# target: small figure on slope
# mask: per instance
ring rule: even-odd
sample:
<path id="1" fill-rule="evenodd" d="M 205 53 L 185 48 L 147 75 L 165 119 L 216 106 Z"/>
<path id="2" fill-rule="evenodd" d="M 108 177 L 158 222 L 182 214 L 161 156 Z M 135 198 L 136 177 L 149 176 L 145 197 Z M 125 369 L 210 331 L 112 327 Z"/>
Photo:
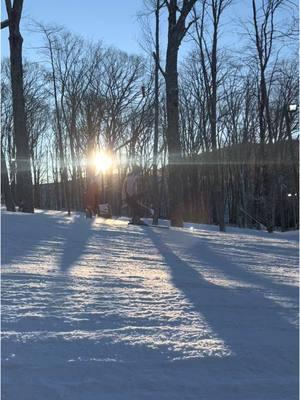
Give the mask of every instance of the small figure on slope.
<path id="1" fill-rule="evenodd" d="M 87 218 L 91 218 L 98 213 L 99 195 L 99 186 L 96 178 L 95 176 L 91 178 L 90 179 L 87 184 L 87 188 L 85 192 L 85 204 L 86 216 Z"/>
<path id="2" fill-rule="evenodd" d="M 140 166 L 133 166 L 131 171 L 127 176 L 124 181 L 122 193 L 122 201 L 127 204 L 130 211 L 132 218 L 130 222 L 132 224 L 142 225 L 146 225 L 144 221 L 140 219 L 142 218 L 148 210 L 148 208 L 141 203 L 141 198 L 143 193 L 142 188 L 142 172 Z"/>

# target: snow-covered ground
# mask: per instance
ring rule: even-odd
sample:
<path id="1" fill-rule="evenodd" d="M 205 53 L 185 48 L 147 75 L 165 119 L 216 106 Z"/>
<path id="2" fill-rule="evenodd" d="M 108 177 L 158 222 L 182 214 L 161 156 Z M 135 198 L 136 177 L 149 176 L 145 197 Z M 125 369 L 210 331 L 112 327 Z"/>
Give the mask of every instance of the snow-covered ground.
<path id="1" fill-rule="evenodd" d="M 40 211 L 33 215 L 2 212 L 2 398 L 6 400 L 120 400 L 190 400 L 292 400 L 298 398 L 298 237 L 297 233 L 271 234 L 230 228 L 225 235 L 208 226 L 182 229 L 165 229 L 129 226 L 125 220 L 87 220 L 79 214 L 68 217 L 60 212 Z"/>

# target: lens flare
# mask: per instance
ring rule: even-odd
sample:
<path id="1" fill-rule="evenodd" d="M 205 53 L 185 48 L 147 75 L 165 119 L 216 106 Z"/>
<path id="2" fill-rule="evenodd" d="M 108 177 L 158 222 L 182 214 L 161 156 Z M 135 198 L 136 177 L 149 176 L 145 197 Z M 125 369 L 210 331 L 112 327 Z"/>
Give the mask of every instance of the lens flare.
<path id="1" fill-rule="evenodd" d="M 93 159 L 93 165 L 95 166 L 96 170 L 97 173 L 102 172 L 106 172 L 112 167 L 113 161 L 111 157 L 106 153 L 102 152 L 95 154 L 95 155 Z"/>

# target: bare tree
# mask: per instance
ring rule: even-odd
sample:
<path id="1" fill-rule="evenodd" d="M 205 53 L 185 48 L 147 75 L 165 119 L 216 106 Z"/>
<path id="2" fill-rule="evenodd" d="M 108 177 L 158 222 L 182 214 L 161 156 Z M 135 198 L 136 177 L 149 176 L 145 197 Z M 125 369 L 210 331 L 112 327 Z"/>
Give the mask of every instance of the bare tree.
<path id="1" fill-rule="evenodd" d="M 80 199 L 80 188 L 78 183 L 81 179 L 81 166 L 79 161 L 81 147 L 77 129 L 79 109 L 84 96 L 92 82 L 94 77 L 94 73 L 99 62 L 101 51 L 101 46 L 89 46 L 80 38 L 66 31 L 60 32 L 60 49 L 56 56 L 57 71 L 60 95 L 60 105 L 62 113 L 64 127 L 68 138 L 71 164 L 71 197 L 70 201 L 75 209 L 79 209 Z"/>
<path id="2" fill-rule="evenodd" d="M 265 160 L 265 144 L 267 140 L 271 144 L 273 140 L 273 130 L 271 118 L 268 92 L 267 88 L 266 75 L 267 68 L 271 57 L 274 45 L 275 25 L 275 17 L 276 13 L 286 0 L 261 0 L 261 7 L 257 8 L 257 0 L 252 0 L 253 23 L 254 31 L 253 39 L 255 44 L 259 74 L 259 95 L 258 99 L 259 107 L 259 128 L 261 148 L 261 160 Z M 263 200 L 262 208 L 263 206 L 267 228 L 270 233 L 273 231 L 273 223 L 272 212 L 274 208 L 271 206 L 273 197 L 272 192 L 273 187 L 267 165 L 263 161 L 261 173 L 261 180 L 258 178 L 257 191 L 257 198 L 262 192 Z"/>
<path id="3" fill-rule="evenodd" d="M 60 168 L 60 172 L 63 191 L 64 205 L 66 206 L 69 216 L 71 211 L 70 198 L 70 191 L 68 179 L 68 172 L 65 157 L 65 152 L 63 138 L 62 113 L 59 103 L 58 80 L 58 74 L 56 68 L 56 61 L 55 57 L 59 50 L 59 41 L 57 37 L 57 33 L 61 30 L 54 27 L 45 27 L 41 24 L 37 24 L 40 31 L 44 34 L 45 40 L 44 52 L 48 55 L 51 70 L 50 75 L 53 87 L 53 93 L 55 108 L 55 123 L 56 127 L 57 141 L 59 152 Z"/>
<path id="4" fill-rule="evenodd" d="M 155 100 L 154 105 L 155 109 L 154 120 L 154 132 L 153 155 L 153 197 L 154 209 L 153 224 L 156 225 L 158 224 L 159 212 L 159 200 L 160 196 L 159 189 L 157 171 L 158 142 L 159 140 L 159 79 L 160 47 L 160 10 L 163 5 L 160 0 L 156 0 L 155 9 L 155 50 L 154 54 L 155 66 L 155 73 L 154 71 L 155 79 Z"/>
<path id="5" fill-rule="evenodd" d="M 183 226 L 183 192 L 181 170 L 180 162 L 181 160 L 181 148 L 179 126 L 179 109 L 178 104 L 179 100 L 178 91 L 178 51 L 183 39 L 194 20 L 186 22 L 197 0 L 183 0 L 181 3 L 176 0 L 170 0 L 165 2 L 168 12 L 168 41 L 166 55 L 165 75 L 166 87 L 167 121 L 168 121 L 167 134 L 167 140 L 169 156 L 169 191 L 170 213 L 171 226 Z"/>
<path id="6" fill-rule="evenodd" d="M 219 58 L 218 41 L 220 21 L 223 13 L 233 0 L 203 0 L 201 14 L 200 18 L 196 22 L 196 31 L 195 40 L 199 49 L 199 53 L 200 59 L 207 97 L 207 110 L 209 117 L 211 133 L 211 142 L 212 150 L 216 150 L 217 146 L 217 93 L 220 80 L 218 75 L 219 65 Z M 225 193 L 224 194 L 223 170 L 220 164 L 220 160 L 216 159 L 216 167 L 213 172 L 214 179 L 212 183 L 213 193 L 213 199 L 215 205 L 220 231 L 225 231 L 224 211 Z M 212 22 L 212 31 L 210 39 L 211 45 L 208 44 L 208 39 L 205 35 L 206 16 L 207 14 Z M 215 152 L 216 156 L 221 155 L 221 152 Z M 196 18 L 196 10 L 194 14 Z"/>
<path id="7" fill-rule="evenodd" d="M 8 83 L 3 78 L 3 71 L 6 64 L 2 63 L 1 90 L 1 195 L 3 196 L 7 210 L 10 211 L 15 211 L 15 206 L 12 192 L 11 187 L 11 183 L 9 177 L 9 173 L 6 160 L 5 153 L 10 157 L 10 151 L 5 151 L 5 141 L 9 142 L 6 147 L 10 148 L 11 140 L 13 139 L 11 134 L 12 126 L 12 115 L 11 96 Z"/>
<path id="8" fill-rule="evenodd" d="M 44 76 L 45 72 L 41 65 L 25 61 L 24 66 L 24 89 L 25 107 L 26 125 L 29 136 L 29 145 L 33 175 L 34 195 L 34 204 L 38 209 L 40 206 L 40 187 L 42 180 L 42 176 L 45 171 L 45 166 L 43 161 L 45 150 L 43 143 L 43 139 L 49 126 L 49 114 L 50 108 L 47 99 L 48 99 Z"/>
<path id="9" fill-rule="evenodd" d="M 20 32 L 20 22 L 23 5 L 23 0 L 14 0 L 13 5 L 10 0 L 6 0 L 6 7 L 8 19 L 1 24 L 1 28 L 8 26 L 9 30 L 10 53 L 11 79 L 13 110 L 14 132 L 15 137 L 16 149 L 17 177 L 17 195 L 20 208 L 23 212 L 34 212 L 33 197 L 33 191 L 31 171 L 30 156 L 28 134 L 26 128 L 25 107 L 23 81 L 22 50 L 22 45 L 23 39 Z"/>

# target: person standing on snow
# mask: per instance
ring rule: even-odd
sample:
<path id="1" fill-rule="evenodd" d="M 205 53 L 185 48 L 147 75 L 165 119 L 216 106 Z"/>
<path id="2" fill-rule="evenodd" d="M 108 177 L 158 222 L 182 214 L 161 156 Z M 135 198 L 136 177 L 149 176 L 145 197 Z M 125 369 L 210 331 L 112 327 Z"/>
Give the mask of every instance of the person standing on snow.
<path id="1" fill-rule="evenodd" d="M 85 204 L 86 216 L 87 218 L 91 218 L 94 216 L 92 215 L 97 215 L 99 202 L 99 186 L 96 177 L 94 176 L 88 181 L 87 188 L 85 192 Z"/>
<path id="2" fill-rule="evenodd" d="M 137 166 L 133 166 L 132 171 L 127 176 L 124 181 L 122 192 L 122 201 L 128 205 L 132 217 L 131 222 L 133 224 L 145 224 L 141 219 L 145 212 L 146 207 L 141 204 L 140 202 L 142 194 L 142 187 L 141 183 L 142 177 L 141 168 Z"/>

